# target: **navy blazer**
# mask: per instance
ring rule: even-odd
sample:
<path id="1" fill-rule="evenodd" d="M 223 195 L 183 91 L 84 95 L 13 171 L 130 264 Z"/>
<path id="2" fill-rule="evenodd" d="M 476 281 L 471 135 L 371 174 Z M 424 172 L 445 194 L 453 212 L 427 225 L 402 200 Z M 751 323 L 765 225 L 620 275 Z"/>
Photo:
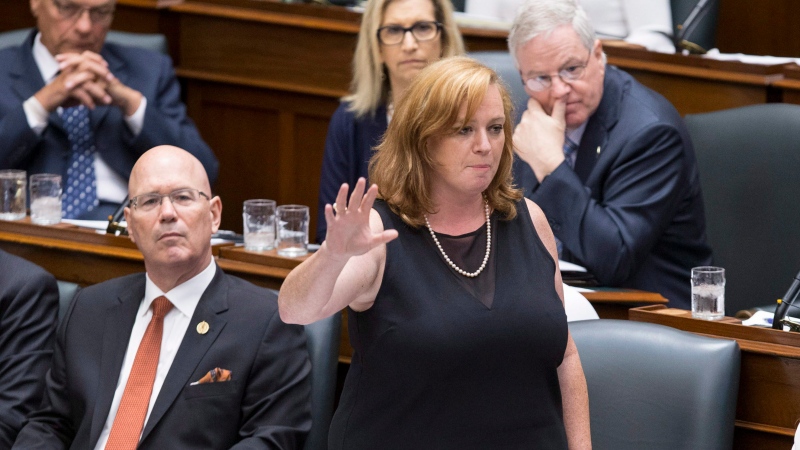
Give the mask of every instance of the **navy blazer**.
<path id="1" fill-rule="evenodd" d="M 347 110 L 348 106 L 347 102 L 342 102 L 333 115 L 330 122 L 325 145 L 319 190 L 316 240 L 319 244 L 325 239 L 327 228 L 324 212 L 325 205 L 334 203 L 340 187 L 344 183 L 349 183 L 350 194 L 359 177 L 367 178 L 369 161 L 372 155 L 374 147 L 379 144 L 388 126 L 385 105 L 380 105 L 374 113 L 365 117 L 357 118 L 353 112 Z"/>
<path id="2" fill-rule="evenodd" d="M 658 292 L 670 300 L 670 306 L 689 309 L 690 305 L 690 271 L 692 267 L 712 264 L 711 251 L 706 238 L 703 200 L 693 147 L 683 120 L 673 106 L 662 96 L 640 84 L 628 74 L 612 66 L 606 66 L 603 96 L 596 112 L 590 117 L 580 144 L 574 171 L 564 162 L 539 184 L 529 166 L 515 163 L 515 175 L 519 184 L 525 187 L 525 194 L 543 209 L 557 238 L 564 244 L 563 259 L 583 265 L 594 274 L 602 285 L 625 287 Z"/>
<path id="3" fill-rule="evenodd" d="M 310 366 L 303 327 L 284 324 L 279 318 L 276 297 L 274 293 L 222 272 L 218 267 L 215 276 L 200 300 L 145 426 L 138 449 L 227 448 L 301 449 L 311 425 L 310 408 Z M 43 409 L 33 414 L 19 435 L 14 448 L 27 449 L 91 449 L 96 445 L 108 415 L 137 312 L 145 291 L 145 274 L 136 274 L 111 280 L 85 288 L 75 297 L 58 330 L 52 368 L 48 373 Z M 190 385 L 216 367 L 231 370 L 231 381 Z M 203 320 L 211 326 L 206 334 L 200 334 L 195 328 Z"/>
<path id="4" fill-rule="evenodd" d="M 185 107 L 180 99 L 180 89 L 169 57 L 149 50 L 106 43 L 101 51 L 101 56 L 108 62 L 110 71 L 124 84 L 142 93 L 147 100 L 142 131 L 134 137 L 124 120 L 124 114 L 117 106 L 98 106 L 91 113 L 91 123 L 94 130 L 97 151 L 114 171 L 127 180 L 134 164 L 143 153 L 154 146 L 168 144 L 183 148 L 198 158 L 205 168 L 213 184 L 218 176 L 218 163 L 212 151 L 202 139 L 193 123 L 186 115 Z M 37 30 L 33 30 L 22 46 L 0 49 L 0 169 L 25 169 L 29 173 L 59 173 L 66 179 L 70 148 L 69 141 L 60 116 L 55 111 L 49 115 L 48 125 L 40 135 L 32 132 L 21 104 L 46 85 L 32 55 L 32 47 Z"/>
<path id="5" fill-rule="evenodd" d="M 0 448 L 10 448 L 28 415 L 39 406 L 41 401 L 45 374 L 50 367 L 53 345 L 58 317 L 59 295 L 55 278 L 48 272 L 28 261 L 0 250 L 0 385 L 2 389 L 0 402 Z"/>

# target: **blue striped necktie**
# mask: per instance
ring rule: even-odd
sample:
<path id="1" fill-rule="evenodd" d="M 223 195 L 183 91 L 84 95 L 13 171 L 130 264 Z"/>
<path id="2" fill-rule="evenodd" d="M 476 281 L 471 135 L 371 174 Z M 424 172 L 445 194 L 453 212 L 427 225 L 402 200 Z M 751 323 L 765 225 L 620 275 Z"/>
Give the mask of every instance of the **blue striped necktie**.
<path id="1" fill-rule="evenodd" d="M 565 158 L 570 167 L 574 169 L 576 159 L 577 155 L 577 150 L 578 146 L 567 137 L 565 139 L 563 150 Z"/>
<path id="2" fill-rule="evenodd" d="M 99 203 L 97 195 L 96 178 L 94 167 L 94 160 L 96 151 L 93 133 L 90 122 L 89 109 L 82 105 L 64 109 L 61 116 L 70 144 L 70 153 L 62 205 L 65 219 L 72 219 L 80 217 L 83 213 L 93 210 Z"/>

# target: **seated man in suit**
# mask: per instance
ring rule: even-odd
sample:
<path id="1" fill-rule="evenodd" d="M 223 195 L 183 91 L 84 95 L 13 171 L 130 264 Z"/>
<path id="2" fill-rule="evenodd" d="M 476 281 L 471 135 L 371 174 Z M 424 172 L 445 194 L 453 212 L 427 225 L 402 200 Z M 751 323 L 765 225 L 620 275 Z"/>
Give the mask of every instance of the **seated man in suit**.
<path id="1" fill-rule="evenodd" d="M 514 143 L 519 157 L 528 164 L 516 164 L 515 177 L 525 189 L 525 195 L 542 207 L 560 245 L 562 259 L 586 266 L 603 285 L 626 287 L 658 292 L 667 298 L 673 307 L 690 308 L 690 268 L 711 264 L 711 250 L 706 241 L 703 200 L 693 148 L 685 124 L 675 109 L 665 98 L 640 84 L 625 72 L 607 65 L 602 48 L 584 11 L 571 0 L 538 0 L 525 3 L 518 12 L 509 36 L 509 47 L 529 96 L 528 107 L 514 133 Z"/>
<path id="2" fill-rule="evenodd" d="M 37 27 L 20 47 L 12 47 L 0 51 L 0 169 L 24 169 L 30 173 L 61 173 L 64 185 L 63 208 L 65 218 L 105 219 L 116 210 L 125 197 L 131 169 L 142 152 L 157 145 L 167 144 L 181 146 L 201 160 L 213 184 L 218 172 L 217 160 L 188 117 L 180 98 L 180 89 L 169 58 L 156 52 L 104 42 L 114 14 L 115 0 L 30 0 L 31 9 L 37 20 Z"/>
<path id="3" fill-rule="evenodd" d="M 19 435 L 14 448 L 149 449 L 203 448 L 208 449 L 246 448 L 301 449 L 310 427 L 310 366 L 303 327 L 284 324 L 278 315 L 277 298 L 272 292 L 223 273 L 213 261 L 210 238 L 218 228 L 222 206 L 219 197 L 211 197 L 209 181 L 201 163 L 189 153 L 175 147 L 161 146 L 146 152 L 133 167 L 129 187 L 131 203 L 124 211 L 131 237 L 143 254 L 146 273 L 122 277 L 84 288 L 73 301 L 58 330 L 52 368 L 48 374 L 42 410 L 33 414 Z"/>
<path id="4" fill-rule="evenodd" d="M 45 374 L 50 366 L 54 337 L 58 318 L 59 296 L 56 280 L 52 275 L 33 263 L 0 250 L 0 327 L 0 384 L 2 390 L 0 404 L 0 448 L 11 448 L 25 419 L 41 402 Z"/>

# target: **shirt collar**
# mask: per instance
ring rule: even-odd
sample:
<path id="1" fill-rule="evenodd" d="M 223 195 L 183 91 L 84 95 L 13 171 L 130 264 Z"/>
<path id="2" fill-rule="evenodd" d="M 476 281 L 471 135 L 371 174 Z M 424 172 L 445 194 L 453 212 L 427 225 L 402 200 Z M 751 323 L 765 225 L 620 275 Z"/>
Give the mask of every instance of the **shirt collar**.
<path id="1" fill-rule="evenodd" d="M 201 297 L 214 277 L 216 272 L 216 265 L 212 257 L 208 266 L 201 272 L 192 278 L 170 290 L 167 294 L 163 292 L 153 283 L 148 274 L 146 274 L 146 279 L 145 294 L 142 308 L 140 308 L 140 315 L 144 315 L 149 309 L 152 302 L 158 297 L 163 295 L 167 297 L 176 309 L 184 315 L 191 318 L 198 303 Z"/>
<path id="2" fill-rule="evenodd" d="M 42 78 L 46 84 L 49 84 L 56 76 L 60 70 L 59 65 L 54 56 L 49 51 L 41 41 L 41 33 L 37 33 L 32 50 L 33 57 L 40 71 Z"/>
<path id="3" fill-rule="evenodd" d="M 566 137 L 575 144 L 579 147 L 583 135 L 588 124 L 588 120 L 587 120 L 575 129 L 569 130 L 569 128 L 566 132 Z"/>

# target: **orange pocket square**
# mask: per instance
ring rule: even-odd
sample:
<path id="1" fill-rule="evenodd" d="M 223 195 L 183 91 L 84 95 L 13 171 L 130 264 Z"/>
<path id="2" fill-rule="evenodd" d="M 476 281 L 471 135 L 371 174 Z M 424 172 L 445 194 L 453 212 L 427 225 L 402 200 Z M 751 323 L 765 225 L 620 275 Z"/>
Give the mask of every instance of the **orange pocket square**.
<path id="1" fill-rule="evenodd" d="M 197 381 L 190 384 L 191 385 L 195 385 L 209 383 L 231 381 L 231 371 L 226 369 L 222 369 L 218 367 L 209 372 Z"/>

